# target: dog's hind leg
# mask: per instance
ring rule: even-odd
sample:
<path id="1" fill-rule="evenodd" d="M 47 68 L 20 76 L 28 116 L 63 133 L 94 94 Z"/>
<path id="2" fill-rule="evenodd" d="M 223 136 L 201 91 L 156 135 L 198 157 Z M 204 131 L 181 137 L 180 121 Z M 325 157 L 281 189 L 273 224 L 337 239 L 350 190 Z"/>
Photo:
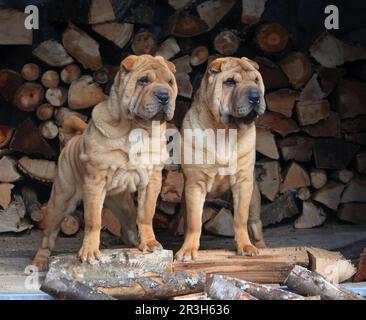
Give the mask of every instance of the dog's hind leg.
<path id="1" fill-rule="evenodd" d="M 108 196 L 105 200 L 105 206 L 112 210 L 115 215 L 119 221 L 121 226 L 121 240 L 127 245 L 131 245 L 137 247 L 139 243 L 136 218 L 137 220 L 137 213 L 136 206 L 133 199 L 132 194 L 127 192 L 125 193 L 112 196 Z"/>
<path id="2" fill-rule="evenodd" d="M 55 242 L 60 229 L 61 224 L 64 219 L 76 209 L 77 204 L 80 199 L 77 194 L 72 185 L 63 186 L 58 178 L 56 179 L 52 189 L 50 198 L 47 205 L 46 226 L 43 232 L 42 242 L 40 247 L 32 262 L 33 265 L 37 266 L 40 271 L 45 271 L 48 267 L 48 259 L 55 246 Z"/>

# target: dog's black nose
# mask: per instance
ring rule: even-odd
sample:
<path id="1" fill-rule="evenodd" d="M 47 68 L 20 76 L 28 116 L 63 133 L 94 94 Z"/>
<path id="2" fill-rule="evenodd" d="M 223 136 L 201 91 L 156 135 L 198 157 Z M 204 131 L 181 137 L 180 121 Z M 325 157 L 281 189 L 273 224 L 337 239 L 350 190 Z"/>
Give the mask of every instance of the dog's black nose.
<path id="1" fill-rule="evenodd" d="M 169 101 L 169 95 L 167 91 L 163 91 L 162 90 L 155 92 L 155 95 L 160 104 L 165 105 L 167 105 Z"/>
<path id="2" fill-rule="evenodd" d="M 249 103 L 254 106 L 259 104 L 260 102 L 260 95 L 258 91 L 256 91 L 252 90 L 249 94 L 248 97 Z"/>

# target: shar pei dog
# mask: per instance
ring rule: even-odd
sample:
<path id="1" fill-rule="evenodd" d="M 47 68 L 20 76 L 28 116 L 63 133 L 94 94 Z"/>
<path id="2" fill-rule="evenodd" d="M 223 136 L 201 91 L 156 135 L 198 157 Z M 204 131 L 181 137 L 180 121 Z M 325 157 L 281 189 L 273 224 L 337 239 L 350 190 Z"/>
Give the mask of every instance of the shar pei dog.
<path id="1" fill-rule="evenodd" d="M 122 218 L 126 239 L 135 244 L 142 250 L 153 251 L 162 247 L 155 239 L 152 223 L 157 198 L 161 188 L 163 162 L 155 164 L 144 160 L 144 156 L 151 157 L 154 151 L 161 156 L 166 153 L 166 143 L 165 138 L 166 120 L 171 120 L 174 113 L 177 94 L 177 86 L 174 74 L 176 66 L 160 57 L 153 57 L 148 55 L 136 56 L 131 55 L 122 61 L 111 90 L 109 98 L 95 107 L 90 121 L 81 134 L 77 135 L 67 142 L 59 157 L 57 171 L 47 208 L 46 227 L 44 231 L 41 246 L 32 263 L 42 269 L 47 268 L 48 258 L 55 245 L 55 241 L 64 218 L 73 212 L 79 202 L 83 201 L 85 222 L 83 243 L 79 252 L 80 259 L 91 263 L 100 257 L 99 249 L 102 208 L 105 200 L 106 205 L 118 211 L 118 215 Z M 131 162 L 131 152 L 135 142 L 130 140 L 133 129 L 144 130 L 151 138 L 153 121 L 157 121 L 160 134 L 157 148 L 149 149 Z"/>
<path id="2" fill-rule="evenodd" d="M 186 153 L 188 144 L 195 153 L 199 147 L 204 156 L 203 163 L 181 163 L 185 179 L 184 195 L 185 199 L 185 239 L 183 245 L 176 255 L 177 260 L 190 260 L 196 257 L 200 242 L 203 208 L 206 197 L 214 197 L 228 190 L 232 191 L 234 215 L 234 229 L 236 246 L 238 255 L 252 255 L 257 254 L 257 248 L 251 243 L 248 231 L 248 220 L 254 182 L 254 172 L 256 148 L 256 131 L 254 122 L 257 117 L 265 112 L 264 85 L 258 66 L 255 62 L 245 58 L 234 58 L 229 57 L 215 59 L 209 66 L 202 80 L 201 85 L 195 96 L 191 109 L 187 112 L 182 125 L 184 140 L 184 148 L 181 153 Z M 212 128 L 216 139 L 220 133 L 224 132 L 226 137 L 230 137 L 230 131 L 235 133 L 235 143 L 228 146 L 229 152 L 221 152 L 220 148 L 210 148 L 208 144 L 196 144 L 197 140 L 188 137 L 187 132 L 193 129 L 204 131 Z M 262 226 L 258 215 L 249 220 L 249 229 L 257 242 L 258 246 L 264 246 L 262 235 Z M 258 202 L 259 193 L 256 187 L 255 198 L 251 206 L 258 206 L 254 209 L 258 214 L 260 206 Z M 235 168 L 224 173 L 220 173 L 220 169 L 226 166 Z M 209 163 L 207 155 L 215 155 L 217 161 Z M 234 159 L 235 167 L 230 164 Z"/>

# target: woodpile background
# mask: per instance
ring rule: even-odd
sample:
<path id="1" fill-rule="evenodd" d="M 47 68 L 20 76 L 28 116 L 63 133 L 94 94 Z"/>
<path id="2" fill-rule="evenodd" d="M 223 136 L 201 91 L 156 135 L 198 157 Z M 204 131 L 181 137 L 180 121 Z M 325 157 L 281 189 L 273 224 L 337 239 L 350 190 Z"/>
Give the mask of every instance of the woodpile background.
<path id="1" fill-rule="evenodd" d="M 94 106 L 106 98 L 121 60 L 127 55 L 148 53 L 162 56 L 176 63 L 179 94 L 173 125 L 179 128 L 208 63 L 214 58 L 222 56 L 246 56 L 258 62 L 265 82 L 266 90 L 267 111 L 257 122 L 257 155 L 256 176 L 262 199 L 262 219 L 264 226 L 276 224 L 286 218 L 294 219 L 294 228 L 311 228 L 321 225 L 330 217 L 353 223 L 366 223 L 366 40 L 361 31 L 363 26 L 362 8 L 355 7 L 350 11 L 346 4 L 339 2 L 342 24 L 341 30 L 329 32 L 324 31 L 324 1 L 305 5 L 306 1 L 224 0 L 192 1 L 188 0 L 124 1 L 109 0 L 67 1 L 40 1 L 40 30 L 30 31 L 21 28 L 25 17 L 20 8 L 0 8 L 0 232 L 19 232 L 35 226 L 42 229 L 44 225 L 45 210 L 44 205 L 48 198 L 60 150 L 75 132 L 70 131 L 70 120 L 82 130 Z M 183 221 L 179 213 L 184 177 L 177 166 L 168 166 L 164 173 L 164 181 L 155 218 L 155 228 L 169 229 L 173 235 L 183 235 Z M 210 199 L 204 211 L 205 230 L 211 233 L 226 236 L 233 236 L 230 194 L 220 199 Z M 78 211 L 63 222 L 62 230 L 65 235 L 75 235 L 82 223 L 82 212 Z M 103 209 L 103 228 L 118 236 L 121 232 L 118 223 L 110 209 Z"/>

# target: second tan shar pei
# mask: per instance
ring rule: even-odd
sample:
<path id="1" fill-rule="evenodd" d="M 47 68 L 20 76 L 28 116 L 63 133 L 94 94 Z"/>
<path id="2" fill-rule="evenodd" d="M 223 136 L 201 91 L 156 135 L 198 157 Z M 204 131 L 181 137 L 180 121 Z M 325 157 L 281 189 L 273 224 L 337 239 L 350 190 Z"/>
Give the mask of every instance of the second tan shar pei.
<path id="1" fill-rule="evenodd" d="M 155 238 L 152 223 L 156 202 L 161 186 L 163 164 L 147 164 L 141 158 L 141 163 L 131 162 L 129 157 L 132 146 L 129 137 L 133 129 L 144 128 L 151 137 L 152 120 L 160 121 L 161 140 L 156 153 L 163 154 L 166 149 L 165 132 L 166 120 L 171 120 L 174 113 L 177 87 L 174 75 L 175 65 L 161 57 L 153 57 L 148 55 L 136 56 L 132 55 L 123 60 L 108 99 L 95 107 L 92 113 L 92 117 L 84 131 L 70 140 L 63 149 L 59 157 L 57 171 L 50 198 L 47 207 L 46 228 L 43 233 L 42 243 L 33 261 L 41 270 L 47 268 L 48 258 L 55 245 L 55 241 L 63 219 L 74 211 L 79 201 L 83 200 L 85 226 L 83 242 L 79 254 L 80 259 L 91 263 L 100 257 L 99 245 L 100 241 L 101 213 L 104 201 L 111 207 L 116 206 L 119 216 L 123 217 L 122 227 L 128 234 L 124 236 L 143 250 L 151 251 L 162 248 L 160 244 Z M 136 208 L 133 195 L 137 192 L 137 208 Z M 137 224 L 138 239 L 134 236 Z"/>
<path id="2" fill-rule="evenodd" d="M 231 153 L 217 155 L 220 149 L 209 148 L 207 144 L 199 146 L 204 154 L 204 164 L 190 163 L 192 164 L 182 163 L 185 180 L 184 194 L 185 198 L 185 239 L 183 245 L 176 255 L 178 260 L 190 260 L 196 257 L 200 242 L 203 208 L 206 196 L 215 197 L 221 193 L 231 189 L 233 197 L 234 221 L 234 229 L 237 251 L 238 255 L 252 255 L 257 253 L 257 248 L 251 243 L 248 232 L 248 219 L 253 187 L 256 146 L 256 132 L 254 120 L 265 111 L 264 84 L 256 63 L 246 58 L 216 58 L 209 66 L 202 80 L 200 89 L 196 93 L 193 104 L 186 115 L 182 126 L 184 138 L 184 143 L 191 143 L 195 151 L 198 147 L 195 140 L 188 141 L 186 130 L 191 129 L 205 130 L 212 128 L 217 139 L 218 129 L 222 129 L 229 138 L 229 129 L 235 129 L 237 144 L 232 146 Z M 249 221 L 251 230 L 258 246 L 264 245 L 259 217 L 256 224 Z M 236 169 L 232 174 L 221 174 L 219 169 L 225 166 L 229 167 L 232 160 L 232 155 L 235 155 Z M 206 155 L 212 154 L 218 157 L 220 161 L 209 164 Z M 256 197 L 258 200 L 259 193 L 256 189 Z M 252 204 L 258 206 L 258 202 Z"/>

